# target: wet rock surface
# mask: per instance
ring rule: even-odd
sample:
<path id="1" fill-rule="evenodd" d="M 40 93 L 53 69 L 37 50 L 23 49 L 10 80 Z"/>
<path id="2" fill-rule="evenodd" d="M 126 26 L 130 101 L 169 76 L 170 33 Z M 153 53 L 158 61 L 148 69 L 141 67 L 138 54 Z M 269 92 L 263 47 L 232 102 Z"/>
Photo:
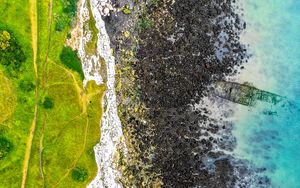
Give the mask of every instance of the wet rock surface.
<path id="1" fill-rule="evenodd" d="M 209 96 L 211 92 L 208 88 L 215 80 L 223 80 L 227 76 L 237 74 L 239 66 L 246 62 L 248 57 L 246 47 L 239 42 L 239 35 L 246 25 L 239 17 L 234 10 L 233 0 L 181 0 L 173 1 L 166 0 L 153 3 L 147 3 L 145 15 L 140 15 L 139 20 L 149 23 L 150 27 L 138 28 L 139 34 L 139 44 L 136 48 L 136 56 L 137 62 L 131 63 L 120 61 L 118 66 L 127 71 L 120 76 L 126 83 L 119 92 L 120 108 L 119 112 L 129 147 L 133 150 L 134 160 L 127 163 L 127 167 L 122 173 L 129 177 L 125 187 L 154 187 L 158 180 L 163 187 L 205 187 L 209 188 L 232 187 L 249 187 L 249 183 L 267 184 L 268 180 L 257 181 L 249 178 L 253 172 L 252 168 L 246 166 L 246 162 L 238 160 L 226 153 L 232 151 L 235 146 L 235 140 L 231 133 L 233 127 L 231 123 L 224 120 L 229 112 L 215 117 L 210 105 L 201 104 L 202 99 Z M 115 39 L 115 49 L 128 48 L 129 43 L 119 43 Z M 132 74 L 128 73 L 128 69 L 124 69 L 125 64 L 131 68 Z M 111 20 L 111 28 L 119 28 Z M 120 54 L 116 54 L 117 58 L 122 59 Z M 195 108 L 200 102 L 200 107 Z"/>
<path id="2" fill-rule="evenodd" d="M 176 1 L 173 5 L 166 3 L 166 9 L 162 8 L 165 5 L 158 5 L 158 13 L 152 13 L 153 20 L 156 20 L 157 24 L 146 32 L 141 33 L 140 37 L 144 43 L 141 47 L 138 53 L 138 57 L 141 61 L 137 68 L 142 87 L 143 100 L 150 106 L 167 108 L 174 107 L 178 107 L 189 104 L 191 99 L 198 101 L 202 97 L 207 86 L 213 79 L 219 80 L 235 71 L 234 67 L 239 66 L 247 56 L 244 47 L 238 40 L 238 35 L 243 26 L 237 14 L 233 13 L 233 8 L 230 1 L 203 1 L 190 0 L 186 1 Z M 216 57 L 217 51 L 216 46 L 224 38 L 220 38 L 221 33 L 226 33 L 228 38 L 224 45 L 223 51 L 227 52 L 222 55 L 222 59 Z"/>

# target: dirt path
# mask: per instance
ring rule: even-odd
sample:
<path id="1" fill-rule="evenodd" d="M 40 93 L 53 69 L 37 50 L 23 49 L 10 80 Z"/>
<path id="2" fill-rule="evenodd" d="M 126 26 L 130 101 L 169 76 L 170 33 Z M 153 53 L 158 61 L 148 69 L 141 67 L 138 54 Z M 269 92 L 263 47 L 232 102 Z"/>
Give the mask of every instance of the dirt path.
<path id="1" fill-rule="evenodd" d="M 64 70 L 72 77 L 75 88 L 78 94 L 78 98 L 80 106 L 81 106 L 82 112 L 82 113 L 86 113 L 87 109 L 87 103 L 88 99 L 86 93 L 84 91 L 79 85 L 73 73 L 69 70 L 63 66 L 57 63 L 50 60 L 49 59 L 50 63 L 52 63 Z"/>
<path id="2" fill-rule="evenodd" d="M 40 156 L 40 172 L 42 177 L 43 183 L 43 187 L 47 187 L 45 185 L 45 177 L 43 171 L 43 153 L 44 145 L 43 147 L 44 140 L 44 136 L 46 125 L 46 115 L 48 114 L 45 114 L 43 126 L 43 130 L 42 134 L 40 138 L 40 154 L 39 152 Z"/>
<path id="3" fill-rule="evenodd" d="M 42 85 L 43 90 L 44 94 L 46 90 L 47 74 L 48 57 L 49 53 L 51 39 L 51 35 L 52 17 L 52 0 L 49 0 L 49 4 L 48 9 L 49 10 L 48 17 L 48 44 L 46 53 L 45 62 L 43 65 L 42 80 Z M 42 177 L 43 181 L 43 187 L 46 187 L 45 181 L 45 177 L 43 169 L 43 151 L 44 147 L 43 145 L 44 141 L 44 137 L 47 121 L 46 123 L 47 112 L 44 112 L 44 123 L 42 133 L 40 139 L 40 146 L 39 151 L 40 149 L 40 155 L 39 159 L 40 163 L 40 173 Z"/>
<path id="4" fill-rule="evenodd" d="M 32 40 L 33 58 L 33 62 L 36 81 L 35 98 L 34 117 L 31 126 L 29 135 L 27 141 L 26 145 L 26 149 L 24 158 L 23 171 L 22 181 L 21 188 L 25 188 L 29 165 L 30 158 L 33 139 L 36 127 L 37 116 L 38 108 L 38 74 L 37 59 L 38 37 L 37 4 L 37 0 L 29 0 L 31 8 L 30 10 L 31 30 Z M 52 0 L 49 0 L 48 28 L 48 47 L 46 53 L 45 62 L 42 68 L 42 87 L 44 92 L 46 88 L 47 76 L 47 66 L 48 62 L 52 62 L 48 57 L 51 38 L 52 13 Z M 71 75 L 74 82 L 75 87 L 79 97 L 79 102 L 81 105 L 82 110 L 82 114 L 86 114 L 87 110 L 87 97 L 85 93 L 81 88 L 77 82 L 75 77 L 72 72 L 62 66 L 54 63 L 64 69 L 67 73 Z M 40 138 L 40 170 L 43 181 L 45 184 L 45 179 L 43 171 L 42 158 L 43 149 L 44 133 L 46 126 L 46 121 L 44 118 L 44 125 L 43 132 Z M 83 148 L 78 158 L 73 162 L 75 166 L 83 152 L 85 148 L 87 131 L 89 126 L 88 119 L 87 120 L 84 143 L 83 144 Z M 71 169 L 69 169 L 67 174 L 58 182 L 60 183 L 64 179 Z"/>
<path id="5" fill-rule="evenodd" d="M 33 58 L 34 68 L 36 79 L 38 78 L 38 73 L 36 59 L 37 61 L 37 42 L 38 38 L 37 29 L 38 29 L 37 22 L 37 4 L 36 0 L 30 0 L 31 8 L 30 18 L 31 22 L 31 26 L 32 40 Z"/>
<path id="6" fill-rule="evenodd" d="M 35 95 L 35 99 L 34 116 L 30 130 L 29 136 L 27 140 L 23 168 L 23 172 L 21 188 L 24 188 L 26 184 L 26 180 L 28 171 L 28 168 L 30 156 L 32 145 L 33 138 L 36 126 L 37 115 L 38 107 L 38 84 L 36 84 Z M 34 71 L 35 73 L 36 83 L 38 83 L 38 78 L 37 59 L 37 27 L 38 29 L 37 22 L 37 5 L 36 0 L 30 0 L 30 7 L 31 5 L 30 13 L 31 27 L 32 39 L 33 59 Z"/>
<path id="7" fill-rule="evenodd" d="M 47 71 L 46 71 L 48 63 L 48 58 L 50 46 L 51 38 L 52 19 L 52 0 L 49 0 L 49 6 L 48 23 L 48 44 L 46 53 L 45 62 L 43 66 L 43 76 L 42 79 L 43 77 L 42 85 L 43 83 L 42 87 L 44 91 L 45 90 L 47 78 Z"/>

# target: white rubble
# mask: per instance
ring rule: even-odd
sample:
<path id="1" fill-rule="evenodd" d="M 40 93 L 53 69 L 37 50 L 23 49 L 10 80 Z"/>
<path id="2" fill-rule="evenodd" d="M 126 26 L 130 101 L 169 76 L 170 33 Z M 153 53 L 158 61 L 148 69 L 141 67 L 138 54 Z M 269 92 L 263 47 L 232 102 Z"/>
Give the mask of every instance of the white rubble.
<path id="1" fill-rule="evenodd" d="M 114 10 L 109 0 L 90 0 L 92 14 L 96 22 L 96 26 L 98 30 L 97 54 L 89 56 L 84 52 L 84 47 L 90 36 L 87 32 L 83 35 L 79 53 L 83 63 L 83 67 L 86 78 L 83 84 L 85 84 L 90 80 L 95 80 L 97 84 L 101 84 L 103 81 L 100 75 L 100 67 L 99 58 L 103 58 L 106 64 L 107 82 L 106 81 L 107 89 L 104 99 L 104 111 L 101 123 L 101 135 L 100 142 L 94 148 L 98 171 L 97 175 L 93 181 L 87 186 L 90 188 L 120 188 L 123 186 L 117 181 L 121 174 L 115 167 L 113 161 L 119 144 L 126 145 L 120 140 L 123 135 L 121 122 L 118 116 L 117 109 L 117 104 L 115 90 L 115 59 L 112 53 L 112 50 L 110 46 L 110 39 L 105 27 L 105 23 L 102 18 L 104 16 L 109 16 L 109 12 Z M 83 0 L 83 5 L 82 10 L 83 20 L 88 17 L 88 10 L 85 2 L 88 0 Z M 127 149 L 123 147 L 125 151 Z"/>

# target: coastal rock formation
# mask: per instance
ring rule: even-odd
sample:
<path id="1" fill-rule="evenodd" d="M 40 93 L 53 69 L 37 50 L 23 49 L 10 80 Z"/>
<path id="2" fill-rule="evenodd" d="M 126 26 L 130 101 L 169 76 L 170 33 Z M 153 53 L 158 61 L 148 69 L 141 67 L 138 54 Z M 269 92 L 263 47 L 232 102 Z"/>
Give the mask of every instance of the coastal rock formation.
<path id="1" fill-rule="evenodd" d="M 251 179 L 252 169 L 243 166 L 245 162 L 234 158 L 230 153 L 235 145 L 235 140 L 231 133 L 233 127 L 231 123 L 225 120 L 223 116 L 214 116 L 211 107 L 202 100 L 212 93 L 209 86 L 216 80 L 223 80 L 227 76 L 236 74 L 240 66 L 247 61 L 248 56 L 245 46 L 239 42 L 239 35 L 246 25 L 240 18 L 233 1 L 207 0 L 166 0 L 162 1 L 152 1 L 135 4 L 132 15 L 120 17 L 117 13 L 106 19 L 107 25 L 113 44 L 116 49 L 117 69 L 120 73 L 117 88 L 120 106 L 119 110 L 129 154 L 127 159 L 120 153 L 118 163 L 124 177 L 120 180 L 125 187 L 205 187 L 209 188 L 218 187 L 246 187 L 250 180 L 257 181 L 257 179 Z M 127 24 L 135 28 L 122 27 Z M 131 31 L 124 34 L 126 30 Z M 200 105 L 199 109 L 194 107 Z M 134 36 L 129 36 L 129 32 Z"/>

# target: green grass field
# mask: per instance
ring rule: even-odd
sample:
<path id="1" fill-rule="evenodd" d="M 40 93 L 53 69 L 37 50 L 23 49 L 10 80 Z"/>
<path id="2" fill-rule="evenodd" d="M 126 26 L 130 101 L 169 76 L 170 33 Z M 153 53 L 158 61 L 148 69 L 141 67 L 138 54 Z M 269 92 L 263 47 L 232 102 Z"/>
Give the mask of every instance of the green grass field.
<path id="1" fill-rule="evenodd" d="M 24 51 L 26 59 L 17 75 L 13 77 L 7 74 L 5 65 L 0 67 L 0 138 L 6 138 L 12 145 L 2 158 L 0 149 L 0 187 L 22 187 L 22 182 L 26 149 L 30 132 L 34 118 L 34 110 L 37 105 L 36 123 L 28 163 L 28 172 L 25 179 L 25 187 L 84 187 L 96 176 L 97 168 L 94 157 L 93 146 L 99 141 L 101 110 L 101 100 L 105 89 L 104 85 L 98 86 L 93 82 L 88 83 L 87 87 L 83 89 L 81 74 L 62 63 L 60 55 L 64 47 L 66 39 L 70 29 L 69 25 L 65 26 L 61 31 L 57 31 L 55 26 L 58 16 L 65 14 L 64 3 L 60 0 L 51 2 L 51 0 L 38 1 L 37 6 L 37 65 L 38 82 L 36 82 L 34 67 L 30 16 L 31 12 L 30 1 L 14 0 L 2 0 L 0 8 L 0 30 L 8 30 L 17 40 Z"/>

